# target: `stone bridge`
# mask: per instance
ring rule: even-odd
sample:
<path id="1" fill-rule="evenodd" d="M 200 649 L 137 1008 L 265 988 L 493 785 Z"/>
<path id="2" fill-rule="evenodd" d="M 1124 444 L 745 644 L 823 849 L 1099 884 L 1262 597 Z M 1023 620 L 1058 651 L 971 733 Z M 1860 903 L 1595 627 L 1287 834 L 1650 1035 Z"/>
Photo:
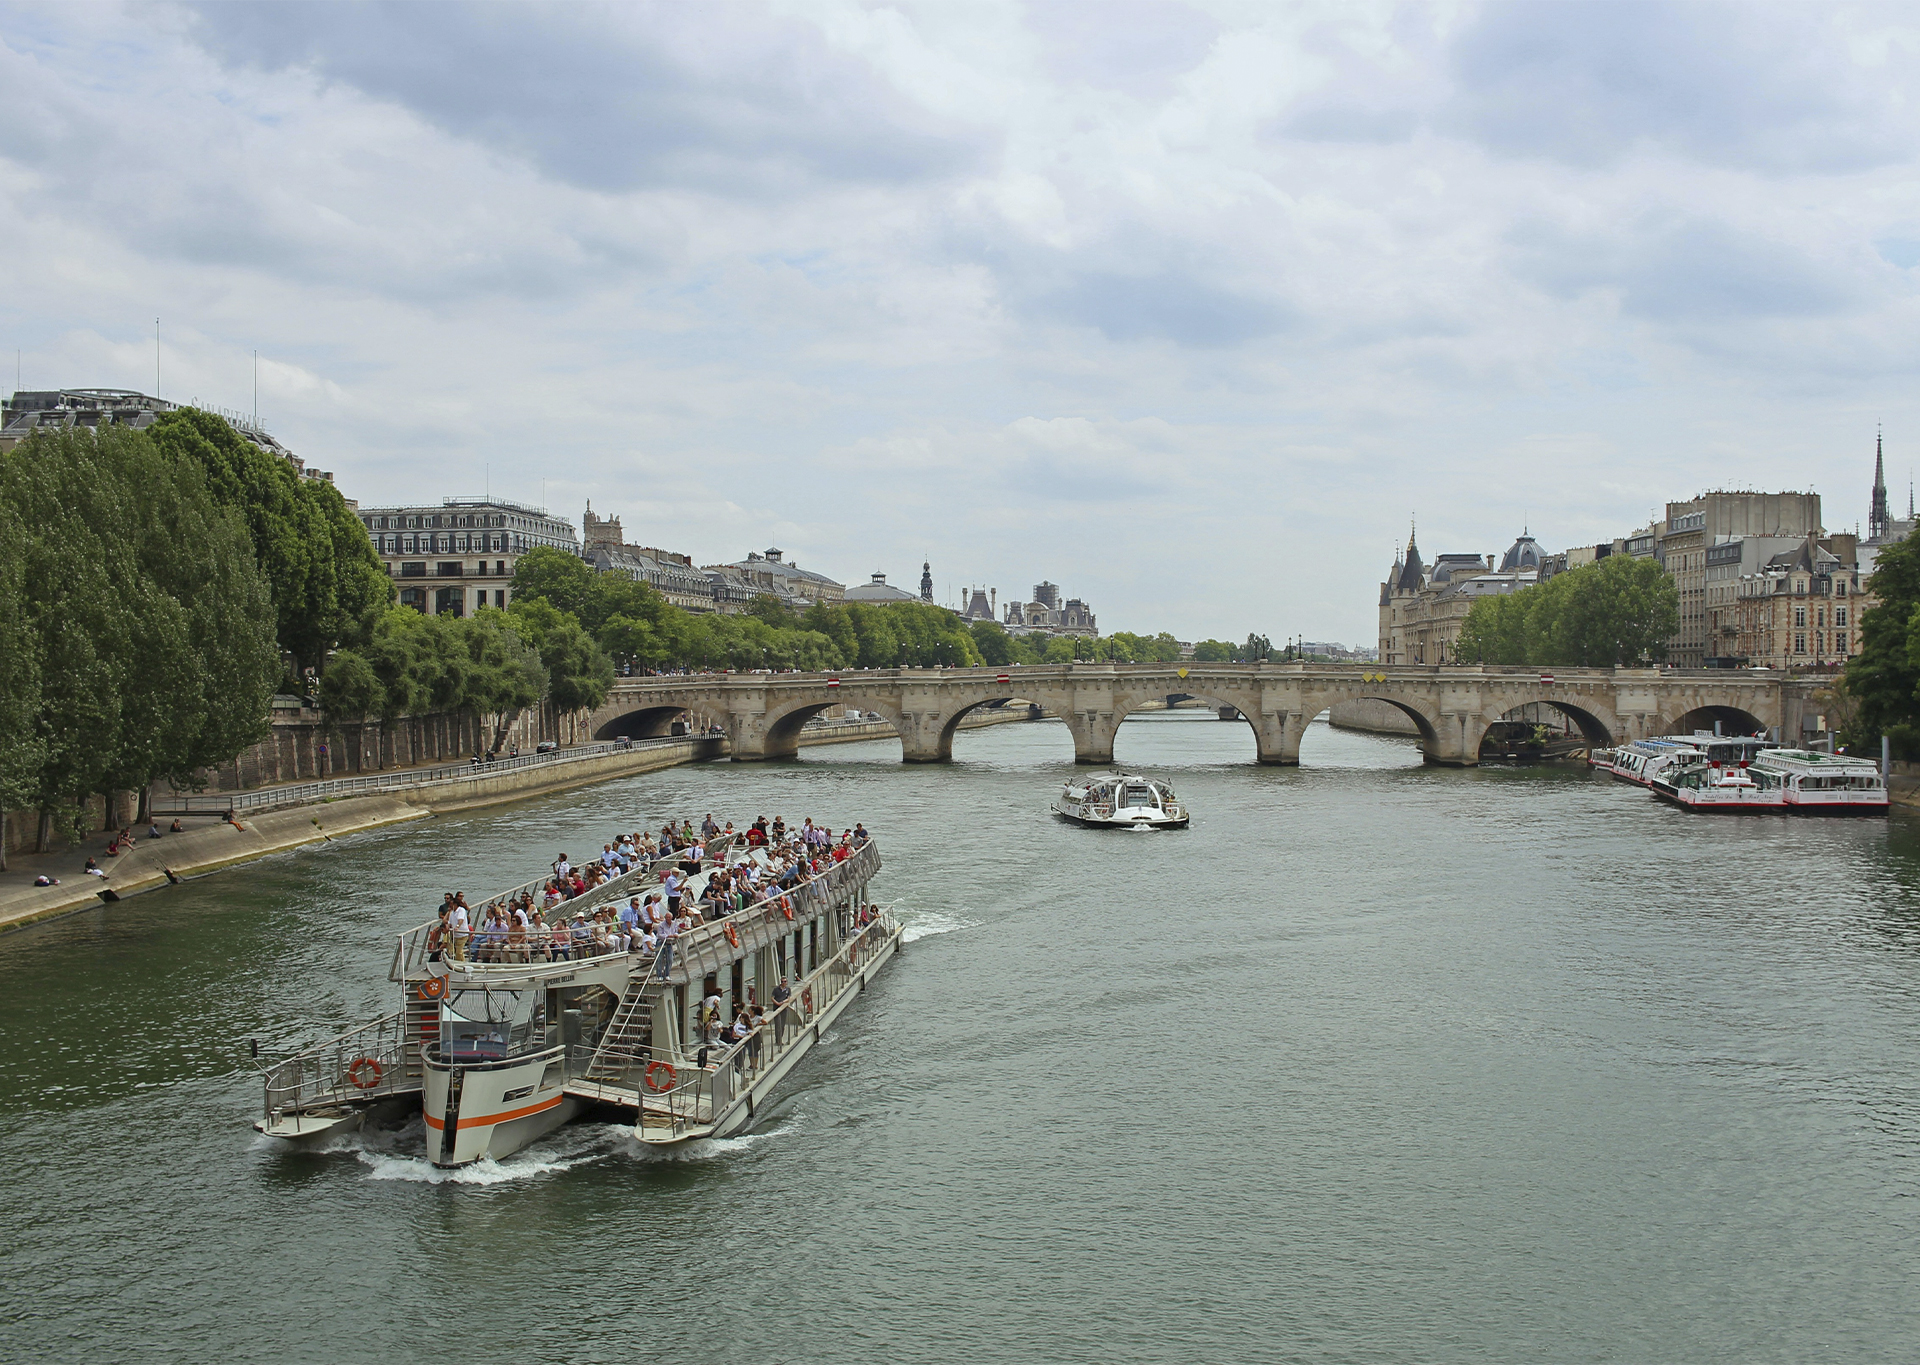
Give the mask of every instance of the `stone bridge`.
<path id="1" fill-rule="evenodd" d="M 1171 697 L 1193 696 L 1238 712 L 1254 730 L 1260 763 L 1296 765 L 1307 724 L 1337 703 L 1372 699 L 1397 707 L 1418 727 L 1427 763 L 1474 765 L 1489 726 L 1527 703 L 1543 703 L 1560 711 L 1595 745 L 1722 726 L 1727 734 L 1772 729 L 1797 741 L 1815 683 L 1768 672 L 1340 665 L 1266 662 L 1258 664 L 1070 664 L 996 668 L 851 670 L 835 673 L 724 673 L 619 679 L 607 701 L 589 720 L 594 738 L 660 736 L 683 711 L 724 726 L 736 761 L 794 757 L 805 721 L 832 705 L 850 705 L 885 716 L 901 737 L 905 762 L 950 760 L 954 733 L 962 717 L 979 706 L 1013 701 L 1035 703 L 1067 723 L 1079 763 L 1111 765 L 1117 728 L 1130 713 Z"/>

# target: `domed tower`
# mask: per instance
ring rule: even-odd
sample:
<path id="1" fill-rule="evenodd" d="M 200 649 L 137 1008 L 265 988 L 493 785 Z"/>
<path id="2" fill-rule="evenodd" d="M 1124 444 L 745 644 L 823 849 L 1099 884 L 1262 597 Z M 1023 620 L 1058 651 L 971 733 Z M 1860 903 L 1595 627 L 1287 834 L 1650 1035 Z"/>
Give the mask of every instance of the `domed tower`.
<path id="1" fill-rule="evenodd" d="M 1504 555 L 1499 566 L 1500 572 L 1513 572 L 1531 569 L 1537 573 L 1546 557 L 1536 541 L 1524 531 Z"/>
<path id="2" fill-rule="evenodd" d="M 930 561 L 923 561 L 923 571 L 920 582 L 920 599 L 924 602 L 932 603 L 933 599 L 933 581 L 930 570 Z"/>

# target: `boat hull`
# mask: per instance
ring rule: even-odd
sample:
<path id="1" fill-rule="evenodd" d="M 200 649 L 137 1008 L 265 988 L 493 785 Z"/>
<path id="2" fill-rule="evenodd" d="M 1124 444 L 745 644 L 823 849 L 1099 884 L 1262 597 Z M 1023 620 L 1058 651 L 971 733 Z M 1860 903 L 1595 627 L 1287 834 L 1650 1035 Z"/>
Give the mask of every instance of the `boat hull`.
<path id="1" fill-rule="evenodd" d="M 1169 817 L 1159 812 L 1143 812 L 1136 816 L 1099 816 L 1083 815 L 1069 809 L 1056 806 L 1054 811 L 1058 816 L 1087 828 L 1117 828 L 1184 829 L 1190 824 L 1187 816 Z"/>
<path id="2" fill-rule="evenodd" d="M 549 1049 L 520 1059 L 456 1065 L 430 1059 L 426 1062 L 421 1111 L 427 1130 L 427 1157 L 434 1165 L 444 1168 L 464 1166 L 483 1159 L 502 1160 L 570 1121 L 581 1109 L 581 1101 L 565 1093 L 558 1049 Z"/>

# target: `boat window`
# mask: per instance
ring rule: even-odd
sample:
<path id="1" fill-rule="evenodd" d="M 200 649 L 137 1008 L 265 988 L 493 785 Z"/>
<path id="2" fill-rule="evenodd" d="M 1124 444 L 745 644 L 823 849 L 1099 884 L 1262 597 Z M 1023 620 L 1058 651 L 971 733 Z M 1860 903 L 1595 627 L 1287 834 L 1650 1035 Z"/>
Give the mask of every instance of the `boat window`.
<path id="1" fill-rule="evenodd" d="M 1124 806 L 1129 808 L 1140 807 L 1154 808 L 1158 804 L 1150 787 L 1142 786 L 1130 786 L 1125 789 Z"/>
<path id="2" fill-rule="evenodd" d="M 536 990 L 510 990 L 480 988 L 453 991 L 442 1006 L 441 1043 L 449 1054 L 485 1058 L 498 1058 L 538 1042 L 545 1042 L 545 992 Z"/>

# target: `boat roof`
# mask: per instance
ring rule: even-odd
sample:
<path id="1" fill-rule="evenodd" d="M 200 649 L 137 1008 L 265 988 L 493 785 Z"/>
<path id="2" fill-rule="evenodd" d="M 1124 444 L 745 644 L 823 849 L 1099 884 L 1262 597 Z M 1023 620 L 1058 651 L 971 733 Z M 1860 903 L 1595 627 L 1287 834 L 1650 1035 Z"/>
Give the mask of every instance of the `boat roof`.
<path id="1" fill-rule="evenodd" d="M 1828 754 L 1814 751 L 1791 749 L 1770 749 L 1762 752 L 1760 759 L 1768 763 L 1789 766 L 1844 768 L 1870 770 L 1877 774 L 1879 765 L 1871 759 L 1850 755 Z"/>

